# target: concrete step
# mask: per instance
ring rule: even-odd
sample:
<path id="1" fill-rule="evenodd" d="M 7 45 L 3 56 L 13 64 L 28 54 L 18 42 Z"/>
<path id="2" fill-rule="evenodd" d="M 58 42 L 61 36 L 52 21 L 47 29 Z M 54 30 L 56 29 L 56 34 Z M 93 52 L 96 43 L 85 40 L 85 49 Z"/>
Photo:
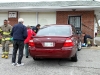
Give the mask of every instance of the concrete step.
<path id="1" fill-rule="evenodd" d="M 99 47 L 100 45 L 100 37 L 95 37 L 95 42 Z"/>
<path id="2" fill-rule="evenodd" d="M 93 50 L 100 50 L 100 46 L 96 47 L 97 46 L 94 46 L 90 47 L 82 47 L 82 49 Z"/>
<path id="3" fill-rule="evenodd" d="M 100 46 L 100 41 L 96 40 L 95 39 L 95 43 L 99 46 Z"/>

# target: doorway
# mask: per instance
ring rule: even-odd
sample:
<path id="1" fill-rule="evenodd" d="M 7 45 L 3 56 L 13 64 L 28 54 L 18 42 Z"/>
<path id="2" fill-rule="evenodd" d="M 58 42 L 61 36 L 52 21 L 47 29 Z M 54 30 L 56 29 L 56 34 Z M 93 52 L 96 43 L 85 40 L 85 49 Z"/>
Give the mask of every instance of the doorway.
<path id="1" fill-rule="evenodd" d="M 81 16 L 69 16 L 68 19 L 68 24 L 70 24 L 74 26 L 75 27 L 77 31 L 81 31 Z"/>

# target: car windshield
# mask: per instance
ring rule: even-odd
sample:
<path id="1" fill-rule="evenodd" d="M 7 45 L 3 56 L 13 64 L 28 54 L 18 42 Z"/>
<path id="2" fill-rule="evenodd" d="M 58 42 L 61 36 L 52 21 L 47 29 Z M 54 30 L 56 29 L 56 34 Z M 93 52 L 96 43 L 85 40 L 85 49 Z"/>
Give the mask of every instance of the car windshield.
<path id="1" fill-rule="evenodd" d="M 41 29 L 40 29 L 36 35 L 39 36 L 70 36 L 71 34 L 71 26 L 48 26 L 48 27 Z"/>

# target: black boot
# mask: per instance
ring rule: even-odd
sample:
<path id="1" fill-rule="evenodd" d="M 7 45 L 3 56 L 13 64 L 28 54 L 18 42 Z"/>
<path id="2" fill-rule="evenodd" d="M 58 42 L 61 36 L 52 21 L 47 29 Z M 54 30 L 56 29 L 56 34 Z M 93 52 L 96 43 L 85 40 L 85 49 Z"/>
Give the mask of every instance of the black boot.
<path id="1" fill-rule="evenodd" d="M 28 56 L 25 57 L 28 58 Z"/>

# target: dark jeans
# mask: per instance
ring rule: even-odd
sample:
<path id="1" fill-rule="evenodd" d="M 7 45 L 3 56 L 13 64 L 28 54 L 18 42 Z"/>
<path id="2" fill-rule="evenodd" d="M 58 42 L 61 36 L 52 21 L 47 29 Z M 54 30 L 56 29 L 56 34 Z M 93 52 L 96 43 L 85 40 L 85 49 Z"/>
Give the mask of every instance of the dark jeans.
<path id="1" fill-rule="evenodd" d="M 16 61 L 16 55 L 19 48 L 18 62 L 16 63 L 20 64 L 21 64 L 21 63 L 23 56 L 24 45 L 24 41 L 13 41 L 13 52 L 12 59 L 12 63 L 15 63 Z"/>

